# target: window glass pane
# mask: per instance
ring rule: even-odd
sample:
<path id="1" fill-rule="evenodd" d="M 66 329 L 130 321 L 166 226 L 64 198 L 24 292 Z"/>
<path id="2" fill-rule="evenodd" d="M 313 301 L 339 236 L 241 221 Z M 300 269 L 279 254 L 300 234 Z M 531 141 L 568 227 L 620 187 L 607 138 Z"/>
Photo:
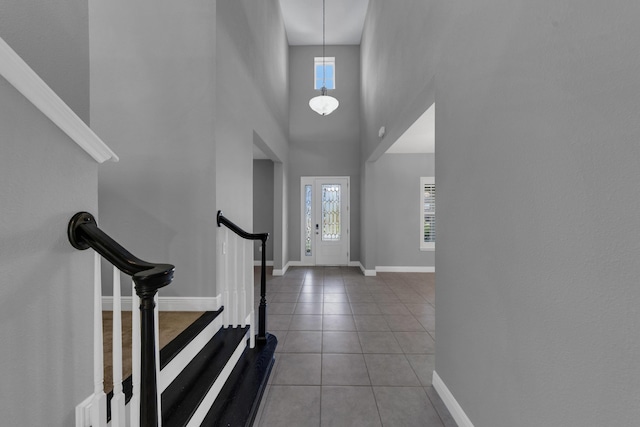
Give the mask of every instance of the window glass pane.
<path id="1" fill-rule="evenodd" d="M 341 186 L 336 184 L 322 184 L 322 241 L 340 241 L 340 210 Z"/>
<path id="2" fill-rule="evenodd" d="M 334 88 L 334 83 L 333 79 L 331 79 L 327 78 L 325 82 L 325 87 L 329 90 L 335 89 Z"/>
<path id="3" fill-rule="evenodd" d="M 322 57 L 316 57 L 314 61 L 314 88 L 319 91 L 324 86 L 329 90 L 335 89 L 335 57 L 328 57 L 323 59 Z"/>
<path id="4" fill-rule="evenodd" d="M 312 185 L 305 185 L 305 256 L 312 256 L 312 243 L 311 245 L 313 231 L 312 226 L 311 206 L 312 206 Z"/>

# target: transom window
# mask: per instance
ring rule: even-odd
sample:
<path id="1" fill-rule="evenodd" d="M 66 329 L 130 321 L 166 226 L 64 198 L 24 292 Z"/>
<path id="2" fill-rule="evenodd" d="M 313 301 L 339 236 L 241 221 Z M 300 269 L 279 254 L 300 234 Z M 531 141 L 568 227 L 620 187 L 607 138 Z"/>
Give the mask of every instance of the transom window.
<path id="1" fill-rule="evenodd" d="M 420 233 L 421 237 L 420 248 L 422 250 L 435 250 L 435 244 L 436 231 L 435 226 L 435 182 L 434 177 L 420 177 L 421 197 L 421 205 L 420 214 L 421 218 Z"/>
<path id="2" fill-rule="evenodd" d="M 335 57 L 315 57 L 314 62 L 314 89 L 319 90 L 324 86 L 329 90 L 335 89 Z"/>

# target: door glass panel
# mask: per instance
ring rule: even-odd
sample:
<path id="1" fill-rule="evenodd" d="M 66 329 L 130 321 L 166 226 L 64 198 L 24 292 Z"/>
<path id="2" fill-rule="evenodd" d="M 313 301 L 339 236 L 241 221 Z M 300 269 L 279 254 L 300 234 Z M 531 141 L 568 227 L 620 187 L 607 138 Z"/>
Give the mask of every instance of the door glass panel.
<path id="1" fill-rule="evenodd" d="M 340 212 L 341 186 L 336 184 L 322 184 L 322 241 L 340 241 Z"/>
<path id="2" fill-rule="evenodd" d="M 312 235 L 313 231 L 312 224 L 312 185 L 305 185 L 305 256 L 312 256 Z"/>

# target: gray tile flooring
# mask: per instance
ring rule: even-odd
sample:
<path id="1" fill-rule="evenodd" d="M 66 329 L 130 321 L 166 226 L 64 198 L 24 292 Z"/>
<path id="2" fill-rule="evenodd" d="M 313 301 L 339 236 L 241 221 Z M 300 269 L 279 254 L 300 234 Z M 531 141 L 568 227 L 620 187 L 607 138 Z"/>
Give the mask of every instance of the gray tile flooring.
<path id="1" fill-rule="evenodd" d="M 380 273 L 375 277 L 364 277 L 359 269 L 342 267 L 299 267 L 289 269 L 284 277 L 267 276 L 268 330 L 279 339 L 274 368 L 254 425 L 267 427 L 340 426 L 397 426 L 450 427 L 457 426 L 431 384 L 435 349 L 435 296 L 434 273 Z M 259 289 L 259 275 L 254 282 Z"/>

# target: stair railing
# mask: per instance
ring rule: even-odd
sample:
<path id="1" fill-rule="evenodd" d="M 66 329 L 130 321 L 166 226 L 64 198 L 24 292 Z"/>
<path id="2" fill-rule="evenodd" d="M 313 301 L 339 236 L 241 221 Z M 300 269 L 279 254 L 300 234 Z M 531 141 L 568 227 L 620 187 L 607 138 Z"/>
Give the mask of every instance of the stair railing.
<path id="1" fill-rule="evenodd" d="M 131 402 L 130 426 L 155 427 L 159 426 L 159 397 L 157 389 L 157 376 L 159 370 L 157 360 L 158 348 L 158 332 L 156 302 L 158 289 L 168 285 L 173 281 L 174 266 L 169 264 L 155 264 L 138 259 L 98 228 L 95 218 L 88 212 L 78 212 L 71 219 L 68 226 L 68 238 L 73 247 L 80 250 L 91 248 L 95 251 L 94 276 L 94 393 L 91 405 L 91 424 L 95 427 L 107 425 L 106 400 L 103 381 L 102 315 L 100 255 L 114 266 L 114 394 L 111 404 L 111 426 L 124 425 L 124 397 L 122 393 L 121 343 L 120 328 L 120 283 L 119 270 L 131 276 L 134 284 L 134 291 L 140 302 L 140 312 L 136 316 L 135 304 L 132 300 L 133 346 L 133 396 Z M 140 326 L 136 334 L 136 324 Z"/>
<path id="2" fill-rule="evenodd" d="M 258 332 L 256 339 L 259 343 L 266 343 L 266 311 L 267 307 L 266 296 L 266 243 L 269 237 L 269 233 L 258 233 L 256 234 L 247 232 L 226 218 L 220 210 L 217 213 L 217 224 L 219 228 L 223 225 L 240 237 L 246 240 L 257 241 L 262 241 L 261 274 L 259 313 Z M 241 298 L 237 297 L 237 286 L 233 291 L 234 298 L 228 297 L 224 299 L 234 299 L 237 307 L 244 303 Z M 247 281 L 243 272 L 240 286 L 246 286 Z M 253 292 L 253 286 L 250 287 L 251 301 L 251 307 L 253 307 L 253 302 L 252 298 Z M 253 347 L 254 335 L 252 331 L 251 336 L 251 347 Z M 241 313 L 238 313 L 241 319 L 245 316 Z M 234 260 L 237 255 L 237 250 L 234 253 Z M 223 254 L 227 251 L 223 246 Z M 233 261 L 233 265 L 237 265 L 237 261 Z M 226 245 L 226 238 L 223 244 Z M 234 312 L 235 308 L 230 311 Z M 252 329 L 254 324 L 251 324 Z"/>

